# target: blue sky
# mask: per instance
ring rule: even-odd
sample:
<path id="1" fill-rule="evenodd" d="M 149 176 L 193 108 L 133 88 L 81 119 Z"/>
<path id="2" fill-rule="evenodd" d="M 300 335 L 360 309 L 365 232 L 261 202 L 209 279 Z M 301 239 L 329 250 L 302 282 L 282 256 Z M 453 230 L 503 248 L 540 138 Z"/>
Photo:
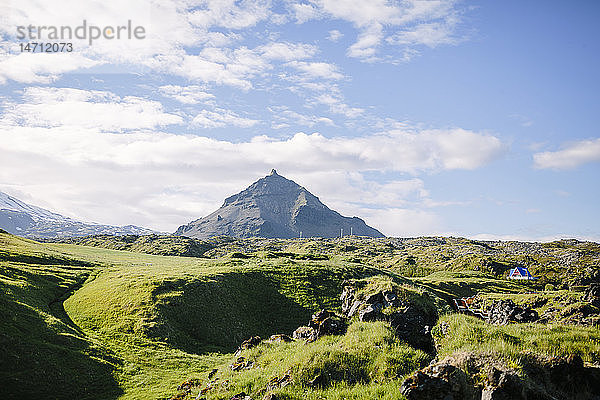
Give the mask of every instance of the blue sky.
<path id="1" fill-rule="evenodd" d="M 386 0 L 229 1 L 59 1 L 46 5 L 28 0 L 10 3 L 0 23 L 0 190 L 65 215 L 108 224 L 136 224 L 166 232 L 215 210 L 226 196 L 239 191 L 274 168 L 320 197 L 327 205 L 346 215 L 358 215 L 386 234 L 395 236 L 450 235 L 489 239 L 549 240 L 566 236 L 600 241 L 599 185 L 600 161 L 600 43 L 600 4 L 592 1 L 570 2 Z M 133 23 L 145 28 L 144 40 L 72 40 L 74 52 L 53 54 L 21 53 L 16 26 L 79 26 L 83 22 L 103 28 Z"/>

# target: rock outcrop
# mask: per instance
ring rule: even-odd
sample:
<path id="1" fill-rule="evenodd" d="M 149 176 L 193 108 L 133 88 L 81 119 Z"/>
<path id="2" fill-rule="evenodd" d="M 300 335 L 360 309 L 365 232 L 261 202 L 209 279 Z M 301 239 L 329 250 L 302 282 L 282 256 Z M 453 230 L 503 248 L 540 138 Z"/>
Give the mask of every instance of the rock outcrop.
<path id="1" fill-rule="evenodd" d="M 278 238 L 317 237 L 338 237 L 342 230 L 347 236 L 351 232 L 358 236 L 384 237 L 379 231 L 369 226 L 359 217 L 345 217 L 327 207 L 315 196 L 303 187 L 279 175 L 274 169 L 271 174 L 259 180 L 241 192 L 227 198 L 219 209 L 207 216 L 180 227 L 174 234 L 197 238 L 206 238 L 223 235 L 242 238 L 253 237 Z"/>
<path id="2" fill-rule="evenodd" d="M 347 323 L 341 318 L 333 312 L 325 310 L 322 310 L 314 314 L 313 314 L 308 326 L 299 326 L 293 333 L 293 338 L 297 340 L 304 340 L 311 342 L 324 335 L 336 335 L 345 334 L 347 327 Z"/>
<path id="3" fill-rule="evenodd" d="M 522 372 L 507 367 L 497 359 L 487 355 L 466 354 L 462 353 L 433 363 L 409 376 L 401 385 L 401 392 L 409 400 L 568 400 L 594 400 L 600 398 L 600 369 L 595 367 L 585 367 L 581 358 L 575 355 L 566 358 L 554 358 L 546 359 L 533 357 L 525 361 Z"/>
<path id="4" fill-rule="evenodd" d="M 417 348 L 431 353 L 434 349 L 434 344 L 431 331 L 437 320 L 437 315 L 416 302 L 408 300 L 401 300 L 399 295 L 392 290 L 381 290 L 366 296 L 362 296 L 358 287 L 351 285 L 345 285 L 340 298 L 342 302 L 342 311 L 347 318 L 351 318 L 357 315 L 360 321 L 388 321 L 395 330 L 397 337 Z"/>
<path id="5" fill-rule="evenodd" d="M 511 300 L 500 300 L 494 302 L 488 310 L 488 315 L 486 319 L 487 322 L 499 325 L 505 325 L 511 322 L 534 322 L 539 319 L 538 312 L 530 308 L 525 308 L 518 306 Z"/>

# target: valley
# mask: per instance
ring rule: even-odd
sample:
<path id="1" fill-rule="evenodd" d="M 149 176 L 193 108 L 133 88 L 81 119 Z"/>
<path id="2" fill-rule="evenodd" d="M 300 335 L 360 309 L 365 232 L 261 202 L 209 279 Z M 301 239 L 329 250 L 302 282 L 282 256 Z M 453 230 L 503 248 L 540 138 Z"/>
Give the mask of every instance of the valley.
<path id="1" fill-rule="evenodd" d="M 297 399 L 310 398 L 418 398 L 406 388 L 415 371 L 425 368 L 433 359 L 463 371 L 473 393 L 501 385 L 488 380 L 486 366 L 493 364 L 501 374 L 517 374 L 531 389 L 543 380 L 535 370 L 575 356 L 585 362 L 585 373 L 593 374 L 600 359 L 599 307 L 591 289 L 598 280 L 599 245 L 591 242 L 563 241 L 549 243 L 481 242 L 458 238 L 378 238 L 346 237 L 342 239 L 239 239 L 220 237 L 207 240 L 165 236 L 105 236 L 65 239 L 60 243 L 41 243 L 2 233 L 0 237 L 2 340 L 0 380 L 6 398 L 33 398 L 37 397 L 106 399 L 185 398 L 230 399 L 241 393 L 254 399 L 271 398 Z M 346 285 L 356 285 L 360 311 L 347 320 L 346 334 L 319 336 L 315 341 L 266 341 L 233 355 L 244 339 L 282 334 L 290 336 L 319 310 L 326 309 L 347 317 L 340 296 Z M 474 295 L 486 310 L 501 300 L 534 310 L 540 318 L 534 322 L 497 325 L 454 311 L 451 300 Z M 393 317 L 415 308 L 427 310 L 433 320 L 430 330 L 435 349 L 420 349 L 407 342 Z M 383 307 L 373 319 L 365 318 L 370 296 L 385 291 L 396 294 L 402 303 Z M 506 272 L 515 266 L 527 266 L 537 280 L 526 282 L 506 280 Z M 547 396 L 565 396 L 565 387 L 546 386 Z M 241 355 L 247 361 L 244 368 L 234 371 L 231 367 Z M 591 398 L 594 388 L 585 389 L 578 398 Z"/>

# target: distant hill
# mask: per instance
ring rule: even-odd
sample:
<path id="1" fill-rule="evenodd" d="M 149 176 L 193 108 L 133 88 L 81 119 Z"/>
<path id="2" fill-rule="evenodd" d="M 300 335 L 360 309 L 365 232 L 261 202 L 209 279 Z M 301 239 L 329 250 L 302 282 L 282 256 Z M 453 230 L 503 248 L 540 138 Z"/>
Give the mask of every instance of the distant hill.
<path id="1" fill-rule="evenodd" d="M 241 192 L 226 199 L 219 209 L 207 216 L 180 227 L 174 234 L 197 238 L 206 238 L 222 235 L 242 238 L 255 237 L 278 238 L 313 237 L 323 237 L 327 238 L 340 236 L 342 229 L 345 236 L 351 233 L 356 236 L 385 237 L 378 230 L 369 226 L 359 217 L 345 217 L 324 205 L 319 199 L 303 187 L 272 170 L 271 174 L 257 181 Z"/>
<path id="2" fill-rule="evenodd" d="M 125 235 L 129 234 L 142 235 L 156 233 L 151 230 L 133 225 L 121 226 L 114 226 L 82 222 L 23 202 L 5 193 L 0 192 L 0 228 L 10 233 L 31 238 L 50 238 L 95 235 Z"/>

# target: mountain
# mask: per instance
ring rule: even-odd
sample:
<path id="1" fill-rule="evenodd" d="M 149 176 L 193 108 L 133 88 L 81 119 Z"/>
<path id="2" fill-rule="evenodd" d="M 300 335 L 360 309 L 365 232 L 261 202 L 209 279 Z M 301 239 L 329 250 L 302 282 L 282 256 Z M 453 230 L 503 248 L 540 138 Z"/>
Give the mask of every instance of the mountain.
<path id="1" fill-rule="evenodd" d="M 353 234 L 358 236 L 385 237 L 382 233 L 366 224 L 363 220 L 357 217 L 345 217 L 327 207 L 315 196 L 303 187 L 272 170 L 269 175 L 257 181 L 241 192 L 226 199 L 221 207 L 210 215 L 179 227 L 175 234 L 197 238 L 206 238 L 222 235 L 245 238 L 250 237 L 282 238 L 311 237 L 338 237 L 343 229 L 343 235 Z"/>
<path id="2" fill-rule="evenodd" d="M 82 222 L 23 202 L 5 193 L 0 192 L 0 227 L 6 231 L 21 236 L 35 238 L 48 238 L 105 234 L 112 235 L 121 235 L 134 234 L 139 235 L 156 233 L 154 231 L 132 225 L 122 226 L 113 226 Z"/>

